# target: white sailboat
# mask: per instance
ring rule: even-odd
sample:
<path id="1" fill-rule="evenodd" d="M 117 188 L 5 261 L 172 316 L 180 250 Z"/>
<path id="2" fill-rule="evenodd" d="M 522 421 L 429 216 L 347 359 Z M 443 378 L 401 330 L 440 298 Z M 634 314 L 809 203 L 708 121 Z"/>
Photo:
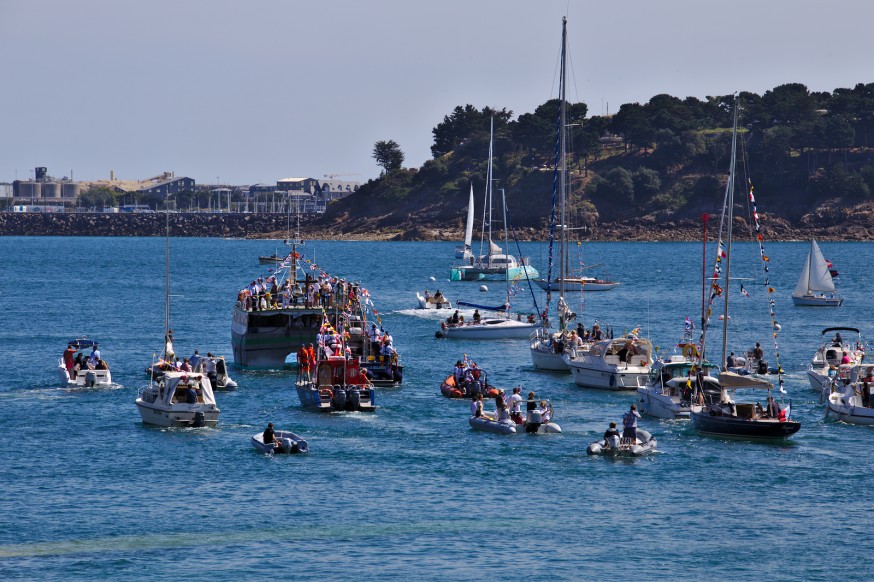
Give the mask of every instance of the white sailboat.
<path id="1" fill-rule="evenodd" d="M 829 270 L 828 263 L 823 256 L 815 240 L 811 238 L 811 246 L 803 269 L 792 295 L 793 303 L 798 306 L 840 306 L 843 300 L 841 296 L 835 293 L 836 289 Z"/>
<path id="2" fill-rule="evenodd" d="M 472 240 L 474 221 L 474 197 L 473 186 L 471 183 L 470 190 L 467 219 L 466 221 L 465 236 L 463 245 L 456 247 L 455 254 L 455 258 L 467 261 L 473 257 L 472 250 Z"/>

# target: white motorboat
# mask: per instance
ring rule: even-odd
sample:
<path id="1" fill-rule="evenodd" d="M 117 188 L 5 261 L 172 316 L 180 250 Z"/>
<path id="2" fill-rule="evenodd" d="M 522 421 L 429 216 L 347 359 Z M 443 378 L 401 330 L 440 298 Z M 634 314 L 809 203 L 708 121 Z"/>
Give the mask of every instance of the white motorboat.
<path id="1" fill-rule="evenodd" d="M 871 393 L 874 388 L 874 366 L 866 364 L 854 367 L 851 381 L 845 383 L 839 379 L 835 380 L 831 393 L 827 395 L 825 415 L 832 419 L 852 424 L 869 425 L 874 425 L 874 398 Z"/>
<path id="2" fill-rule="evenodd" d="M 837 307 L 842 304 L 843 298 L 837 294 L 833 280 L 829 270 L 829 264 L 823 256 L 815 240 L 811 239 L 810 250 L 798 281 L 792 295 L 793 303 L 797 306 L 818 306 Z"/>
<path id="3" fill-rule="evenodd" d="M 714 381 L 719 369 L 705 362 L 699 379 L 697 366 L 685 357 L 674 355 L 664 361 L 660 360 L 654 362 L 645 385 L 637 388 L 639 409 L 642 414 L 665 419 L 690 419 L 692 395 L 698 382 Z"/>
<path id="4" fill-rule="evenodd" d="M 576 384 L 581 386 L 613 390 L 634 390 L 645 383 L 653 362 L 652 356 L 653 348 L 649 340 L 632 336 L 606 340 L 595 343 L 586 353 L 576 358 L 565 356 Z"/>
<path id="5" fill-rule="evenodd" d="M 601 439 L 590 444 L 587 449 L 587 455 L 595 455 L 625 457 L 633 457 L 645 455 L 656 451 L 657 442 L 656 438 L 647 431 L 639 428 L 636 430 L 637 436 L 633 443 L 628 439 L 623 439 L 617 436 L 609 439 Z"/>
<path id="6" fill-rule="evenodd" d="M 309 451 L 307 441 L 291 431 L 278 430 L 274 432 L 274 437 L 280 446 L 276 447 L 274 443 L 264 443 L 264 436 L 263 432 L 259 432 L 251 437 L 252 444 L 255 449 L 265 454 L 289 454 L 306 453 Z"/>
<path id="7" fill-rule="evenodd" d="M 451 302 L 443 296 L 439 289 L 433 296 L 426 290 L 424 295 L 418 293 L 416 294 L 420 310 L 421 309 L 431 310 L 440 309 L 452 309 Z"/>
<path id="8" fill-rule="evenodd" d="M 63 355 L 59 360 L 57 370 L 59 381 L 66 386 L 88 387 L 107 386 L 112 384 L 111 374 L 107 362 L 101 358 L 97 342 L 83 337 L 68 342 L 68 346 Z M 91 354 L 96 352 L 98 362 L 91 361 Z M 85 350 L 91 350 L 87 354 Z"/>
<path id="9" fill-rule="evenodd" d="M 536 324 L 511 319 L 507 317 L 495 317 L 491 318 L 483 318 L 477 323 L 448 324 L 444 322 L 441 326 L 441 330 L 435 333 L 438 338 L 461 339 L 497 339 L 528 338 L 536 327 Z"/>
<path id="10" fill-rule="evenodd" d="M 221 410 L 217 406 L 211 384 L 206 374 L 187 372 L 165 372 L 161 381 L 151 383 L 135 401 L 144 424 L 166 427 L 215 427 Z"/>
<path id="11" fill-rule="evenodd" d="M 833 377 L 841 365 L 846 363 L 842 362 L 844 353 L 846 353 L 851 366 L 862 362 L 866 353 L 865 347 L 862 341 L 860 329 L 850 327 L 829 327 L 820 332 L 823 337 L 835 331 L 835 335 L 822 342 L 820 346 L 815 353 L 808 368 L 807 374 L 812 389 L 818 392 L 828 391 Z M 842 331 L 857 334 L 855 339 L 845 340 L 841 335 Z"/>

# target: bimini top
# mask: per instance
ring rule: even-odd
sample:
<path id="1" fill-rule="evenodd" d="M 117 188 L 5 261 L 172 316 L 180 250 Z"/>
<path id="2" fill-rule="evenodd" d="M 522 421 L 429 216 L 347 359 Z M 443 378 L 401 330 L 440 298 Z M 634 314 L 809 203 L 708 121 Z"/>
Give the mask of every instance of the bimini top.
<path id="1" fill-rule="evenodd" d="M 822 330 L 821 335 L 824 335 L 833 331 L 849 331 L 857 333 L 861 333 L 859 329 L 851 327 L 829 327 Z"/>
<path id="2" fill-rule="evenodd" d="M 98 345 L 97 341 L 85 338 L 79 338 L 68 342 L 68 345 L 71 345 L 74 349 L 79 350 L 90 348 L 94 347 Z"/>

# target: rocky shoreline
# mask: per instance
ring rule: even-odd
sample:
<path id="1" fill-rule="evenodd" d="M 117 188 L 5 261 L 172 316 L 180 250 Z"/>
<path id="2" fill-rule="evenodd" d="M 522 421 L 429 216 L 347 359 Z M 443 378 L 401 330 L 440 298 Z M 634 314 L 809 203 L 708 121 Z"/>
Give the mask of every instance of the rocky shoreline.
<path id="1" fill-rule="evenodd" d="M 119 236 L 142 237 L 164 236 L 166 215 L 159 213 L 127 214 L 48 214 L 0 213 L 0 236 Z M 287 216 L 280 214 L 233 214 L 179 213 L 170 215 L 171 237 L 213 237 L 251 239 L 284 239 L 287 235 Z M 406 224 L 383 228 L 375 221 L 359 220 L 354 223 L 330 223 L 309 218 L 301 223 L 301 234 L 304 238 L 320 240 L 391 241 L 459 241 L 464 235 L 460 224 L 442 226 Z M 807 240 L 812 237 L 825 241 L 874 241 L 874 213 L 866 211 L 846 214 L 840 217 L 807 215 L 797 225 L 777 217 L 761 216 L 765 239 L 773 241 Z M 595 241 L 696 241 L 701 239 L 701 221 L 691 219 L 659 220 L 652 215 L 620 222 L 600 224 L 585 232 L 583 239 Z M 751 240 L 753 236 L 750 226 L 743 218 L 735 218 L 734 232 L 737 240 Z M 515 232 L 518 240 L 545 240 L 546 234 L 542 229 L 522 229 Z M 717 225 L 712 219 L 709 229 L 713 230 Z"/>

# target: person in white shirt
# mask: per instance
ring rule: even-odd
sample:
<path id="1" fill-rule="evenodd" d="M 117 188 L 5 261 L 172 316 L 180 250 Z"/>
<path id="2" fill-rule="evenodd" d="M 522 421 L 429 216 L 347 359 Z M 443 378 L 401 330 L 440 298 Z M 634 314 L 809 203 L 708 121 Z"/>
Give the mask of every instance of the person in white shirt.
<path id="1" fill-rule="evenodd" d="M 521 410 L 521 404 L 523 400 L 521 394 L 521 387 L 519 386 L 514 388 L 512 393 L 508 399 L 509 401 L 509 410 L 510 416 L 517 424 L 521 424 L 523 421 Z"/>

